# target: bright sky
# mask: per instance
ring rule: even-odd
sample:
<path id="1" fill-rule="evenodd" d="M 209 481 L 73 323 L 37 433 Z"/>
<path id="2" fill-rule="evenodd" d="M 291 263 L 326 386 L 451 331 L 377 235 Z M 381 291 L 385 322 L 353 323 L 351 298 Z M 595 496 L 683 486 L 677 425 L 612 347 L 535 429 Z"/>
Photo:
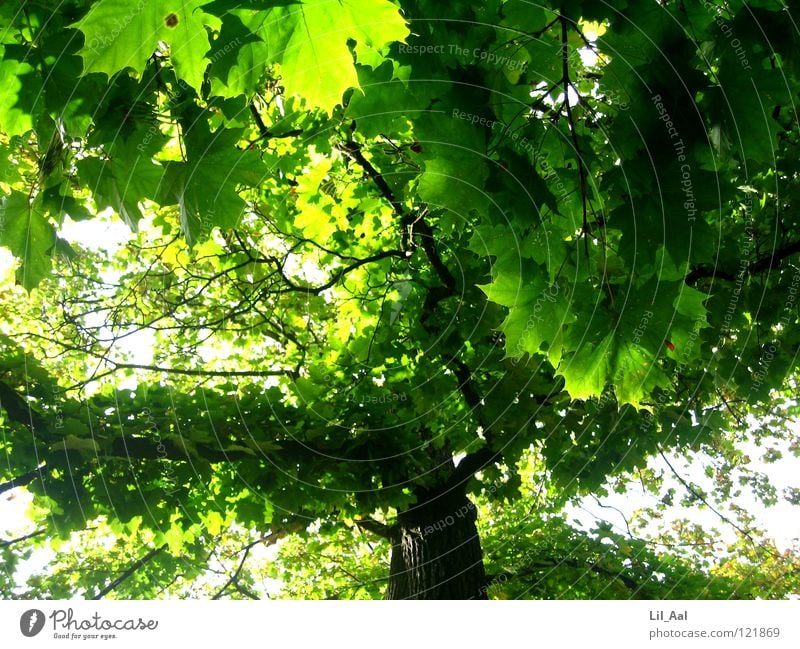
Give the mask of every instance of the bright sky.
<path id="1" fill-rule="evenodd" d="M 778 549 L 784 551 L 800 543 L 800 518 L 796 507 L 785 500 L 781 495 L 785 487 L 798 487 L 797 459 L 787 449 L 782 459 L 768 465 L 761 460 L 765 449 L 749 444 L 742 449 L 752 457 L 748 469 L 765 472 L 778 493 L 778 503 L 767 508 L 751 495 L 748 486 L 742 487 L 742 495 L 734 499 L 735 504 L 745 509 L 753 515 L 758 526 L 763 527 L 774 540 Z M 569 514 L 586 528 L 591 528 L 595 520 L 602 519 L 611 522 L 617 532 L 626 533 L 625 518 L 630 520 L 635 510 L 644 507 L 655 507 L 659 498 L 644 491 L 633 480 L 625 494 L 613 494 L 598 501 L 591 497 L 584 499 L 580 506 L 568 508 Z M 686 490 L 676 478 L 672 477 L 669 468 L 661 458 L 653 458 L 648 465 L 657 471 L 664 471 L 668 476 L 665 482 L 664 491 L 671 486 L 676 489 L 675 507 L 670 508 L 667 520 L 685 518 L 707 528 L 717 528 L 720 532 L 719 542 L 730 543 L 736 540 L 736 530 L 721 520 L 717 514 L 705 507 L 697 506 L 686 508 L 679 507 L 678 502 Z M 711 490 L 712 480 L 702 474 L 702 463 L 685 470 L 683 461 L 673 455 L 668 455 L 669 462 L 688 481 L 703 487 L 708 494 Z M 710 497 L 709 502 L 724 514 L 728 513 Z M 658 524 L 663 527 L 666 521 L 661 520 Z"/>

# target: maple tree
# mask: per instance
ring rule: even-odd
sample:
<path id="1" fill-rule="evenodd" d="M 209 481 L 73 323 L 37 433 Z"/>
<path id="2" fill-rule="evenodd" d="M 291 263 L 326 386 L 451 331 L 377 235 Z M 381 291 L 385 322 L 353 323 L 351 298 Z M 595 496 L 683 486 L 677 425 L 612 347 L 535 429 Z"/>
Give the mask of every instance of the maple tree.
<path id="1" fill-rule="evenodd" d="M 35 531 L 1 547 L 10 568 L 3 588 L 13 590 L 14 566 L 39 543 L 61 550 L 50 574 L 31 577 L 29 594 L 254 596 L 256 574 L 242 568 L 252 549 L 277 543 L 281 561 L 260 568 L 261 578 L 281 579 L 287 596 L 422 598 L 551 597 L 779 597 L 796 589 L 796 554 L 779 551 L 735 502 L 743 488 L 772 504 L 776 489 L 747 466 L 742 444 L 766 445 L 773 460 L 800 448 L 792 427 L 798 344 L 798 79 L 800 52 L 792 9 L 779 0 L 530 3 L 514 0 L 445 5 L 427 0 L 137 0 L 39 0 L 0 6 L 0 147 L 2 151 L 0 242 L 15 257 L 14 277 L 1 285 L 0 390 L 4 492 L 24 485 L 34 496 Z M 573 498 L 610 493 L 632 475 L 661 500 L 650 521 L 672 501 L 667 478 L 648 463 L 671 453 L 711 457 L 712 493 L 673 470 L 687 501 L 709 507 L 712 494 L 729 502 L 739 519 L 717 512 L 739 535 L 724 561 L 701 550 L 707 532 L 687 527 L 651 540 L 603 527 L 579 530 L 562 513 Z M 100 227 L 114 215 L 131 229 L 125 244 L 109 250 L 67 236 L 76 223 Z M 230 575 L 221 586 L 201 579 L 214 556 Z M 97 571 L 81 572 L 71 548 L 77 546 Z"/>

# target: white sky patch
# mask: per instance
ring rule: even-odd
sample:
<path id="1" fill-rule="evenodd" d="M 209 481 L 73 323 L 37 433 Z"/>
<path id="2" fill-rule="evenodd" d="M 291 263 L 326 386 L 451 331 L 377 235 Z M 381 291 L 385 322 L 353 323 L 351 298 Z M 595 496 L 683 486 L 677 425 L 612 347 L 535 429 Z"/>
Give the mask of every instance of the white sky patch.
<path id="1" fill-rule="evenodd" d="M 317 264 L 305 259 L 300 255 L 292 254 L 286 256 L 285 273 L 291 277 L 300 277 L 310 284 L 315 285 L 322 284 L 329 280 L 329 276 L 327 272 L 320 268 Z"/>
<path id="2" fill-rule="evenodd" d="M 150 329 L 139 329 L 128 332 L 125 336 L 120 338 L 116 341 L 114 346 L 116 351 L 130 359 L 137 364 L 152 364 L 154 354 L 153 353 L 155 341 L 155 332 Z"/>
<path id="3" fill-rule="evenodd" d="M 258 565 L 269 562 L 275 561 L 279 552 L 282 543 L 285 539 L 279 539 L 276 543 L 269 545 L 259 544 L 252 549 L 250 556 L 254 563 Z M 265 577 L 258 580 L 258 584 L 263 592 L 269 595 L 278 595 L 282 589 L 284 584 L 281 580 Z"/>
<path id="4" fill-rule="evenodd" d="M 12 490 L 0 499 L 0 531 L 2 540 L 10 541 L 32 533 L 36 531 L 36 527 L 27 514 L 28 509 L 33 499 L 33 495 L 23 486 Z M 24 585 L 29 576 L 42 573 L 55 557 L 55 553 L 47 547 L 35 549 L 29 558 L 19 562 L 16 568 L 17 594 L 22 594 L 25 589 Z"/>
<path id="5" fill-rule="evenodd" d="M 15 259 L 8 249 L 0 247 L 0 280 L 8 273 L 15 263 Z"/>
<path id="6" fill-rule="evenodd" d="M 551 107 L 560 106 L 564 101 L 564 93 L 563 91 L 554 97 L 551 93 L 541 99 L 542 104 Z M 549 85 L 544 81 L 539 83 L 536 87 L 529 92 L 529 96 L 535 100 L 539 100 L 544 91 L 548 89 Z M 567 89 L 568 102 L 570 107 L 576 106 L 580 101 L 580 97 L 574 88 L 570 85 Z M 538 110 L 533 112 L 538 114 Z"/>
<path id="7" fill-rule="evenodd" d="M 112 255 L 131 238 L 132 234 L 130 228 L 120 220 L 112 216 L 113 212 L 109 209 L 100 213 L 92 219 L 83 221 L 74 221 L 69 217 L 65 217 L 64 223 L 58 233 L 60 237 L 71 243 L 75 243 L 92 250 L 103 250 Z"/>
<path id="8" fill-rule="evenodd" d="M 774 540 L 779 551 L 783 552 L 795 546 L 800 538 L 800 524 L 797 507 L 783 499 L 782 492 L 785 487 L 798 486 L 797 461 L 788 451 L 777 462 L 765 464 L 760 459 L 766 449 L 750 444 L 741 449 L 750 455 L 751 461 L 746 467 L 750 470 L 766 473 L 777 490 L 778 503 L 767 507 L 752 494 L 747 484 L 741 486 L 741 495 L 731 497 L 731 503 L 741 507 L 754 516 L 754 525 L 766 531 L 768 537 Z M 640 484 L 632 479 L 625 494 L 612 493 L 605 497 L 588 496 L 575 505 L 568 505 L 564 512 L 585 529 L 592 529 L 600 519 L 609 522 L 619 534 L 628 534 L 625 519 L 631 520 L 635 511 L 647 507 L 655 507 L 659 502 L 659 496 L 643 490 Z M 643 533 L 654 534 L 660 529 L 669 529 L 669 522 L 680 518 L 694 522 L 707 530 L 714 528 L 722 533 L 717 539 L 721 545 L 737 541 L 737 530 L 713 511 L 698 502 L 692 507 L 681 507 L 679 503 L 688 490 L 671 473 L 670 469 L 660 457 L 655 457 L 647 464 L 657 472 L 663 471 L 665 478 L 661 493 L 665 493 L 672 486 L 675 490 L 675 504 L 666 508 L 662 519 L 657 520 Z M 728 511 L 725 503 L 716 502 L 711 490 L 711 479 L 703 474 L 703 461 L 697 461 L 687 470 L 684 460 L 673 455 L 666 455 L 669 461 L 683 479 L 704 489 L 711 505 L 728 518 L 735 521 L 735 517 Z"/>
<path id="9" fill-rule="evenodd" d="M 585 47 L 577 50 L 582 62 L 584 66 L 589 67 L 594 67 L 597 63 L 598 59 L 598 55 L 591 48 Z"/>
<path id="10" fill-rule="evenodd" d="M 211 339 L 212 342 L 198 346 L 196 352 L 199 358 L 207 365 L 212 365 L 217 362 L 228 360 L 239 352 L 232 342 L 224 340 Z"/>
<path id="11" fill-rule="evenodd" d="M 130 228 L 116 216 L 112 209 L 106 209 L 90 220 L 76 221 L 66 217 L 58 235 L 71 243 L 93 251 L 102 251 L 113 257 L 134 235 Z M 89 313 L 86 317 L 88 326 L 99 327 L 99 333 L 105 340 L 114 342 L 110 355 L 111 360 L 142 365 L 152 365 L 154 357 L 155 332 L 147 329 L 115 332 L 104 325 L 104 315 L 100 313 L 94 314 Z M 119 282 L 121 271 L 109 270 L 100 274 L 101 279 L 109 285 Z M 121 389 L 135 389 L 139 381 L 135 376 L 121 381 L 119 385 Z M 86 386 L 85 396 L 91 396 L 100 386 L 96 383 L 91 383 Z"/>
<path id="12" fill-rule="evenodd" d="M 0 500 L 0 518 L 3 522 L 1 528 L 4 540 L 8 540 L 19 537 L 34 531 L 35 527 L 31 521 L 26 517 L 26 512 L 33 499 L 32 494 L 23 488 L 18 488 L 12 490 Z"/>

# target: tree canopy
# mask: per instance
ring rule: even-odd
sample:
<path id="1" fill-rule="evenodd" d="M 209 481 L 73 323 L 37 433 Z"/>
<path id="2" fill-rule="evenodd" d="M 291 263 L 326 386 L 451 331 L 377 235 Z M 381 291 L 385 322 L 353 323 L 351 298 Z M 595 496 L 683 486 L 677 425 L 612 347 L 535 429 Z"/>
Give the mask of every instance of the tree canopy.
<path id="1" fill-rule="evenodd" d="M 2 591 L 34 597 L 480 597 L 782 597 L 798 591 L 797 547 L 780 548 L 750 511 L 752 502 L 799 504 L 797 485 L 775 483 L 760 463 L 784 463 L 800 453 L 794 420 L 800 326 L 799 36 L 796 10 L 780 0 L 627 2 L 488 0 L 462 4 L 417 0 L 33 0 L 0 5 L 0 245 L 10 253 L 0 285 L 0 492 L 32 494 L 30 529 L 0 541 L 6 565 Z M 646 501 L 621 529 L 601 520 L 588 529 L 571 519 L 574 503 L 626 493 L 633 481 Z M 714 524 L 661 520 L 680 505 L 710 511 Z M 47 569 L 25 574 L 24 560 L 47 552 Z M 122 238 L 107 234 L 120 221 L 128 229 Z M 716 526 L 729 530 L 733 540 L 721 542 Z"/>

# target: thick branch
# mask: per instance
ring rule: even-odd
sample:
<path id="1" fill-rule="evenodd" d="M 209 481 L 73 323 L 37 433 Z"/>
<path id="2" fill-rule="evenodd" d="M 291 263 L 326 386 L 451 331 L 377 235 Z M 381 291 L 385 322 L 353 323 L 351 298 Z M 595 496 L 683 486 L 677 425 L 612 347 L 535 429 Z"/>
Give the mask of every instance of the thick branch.
<path id="1" fill-rule="evenodd" d="M 24 486 L 31 483 L 39 477 L 40 477 L 42 469 L 44 468 L 44 463 L 37 468 L 14 478 L 11 480 L 0 484 L 0 493 L 3 493 L 17 487 Z"/>
<path id="2" fill-rule="evenodd" d="M 457 283 L 453 275 L 444 263 L 436 247 L 432 229 L 422 215 L 413 218 L 398 200 L 381 174 L 364 156 L 359 146 L 353 142 L 346 142 L 345 149 L 375 183 L 392 206 L 404 226 L 414 229 L 418 234 L 421 246 L 431 266 L 443 285 L 429 288 L 422 308 L 421 319 L 423 325 L 435 312 L 438 305 L 442 300 L 457 294 Z M 484 449 L 468 456 L 461 461 L 448 481 L 448 487 L 462 488 L 475 472 L 500 458 L 501 453 Z M 459 388 L 467 404 L 476 414 L 480 412 L 482 400 L 475 387 L 472 375 L 468 367 L 456 358 L 444 359 L 452 366 L 459 383 Z"/>
<path id="3" fill-rule="evenodd" d="M 466 455 L 458 464 L 448 482 L 448 487 L 457 488 L 463 487 L 472 477 L 475 473 L 498 461 L 503 457 L 501 451 L 493 451 L 488 448 L 483 448 L 475 452 Z"/>
<path id="4" fill-rule="evenodd" d="M 12 388 L 0 380 L 0 405 L 7 413 L 11 419 L 27 427 L 30 431 L 35 432 L 42 429 L 45 425 L 45 421 L 41 415 L 31 408 L 29 403 Z"/>
<path id="5" fill-rule="evenodd" d="M 491 426 L 486 424 L 481 416 L 481 407 L 482 399 L 476 389 L 471 371 L 466 364 L 455 358 L 450 361 L 459 384 L 459 388 L 465 401 L 477 418 L 483 430 L 487 446 L 477 452 L 468 454 L 456 467 L 454 472 L 449 482 L 452 487 L 462 487 L 476 472 L 493 463 L 499 461 L 502 455 L 501 451 L 494 451 L 490 450 L 494 443 Z"/>
<path id="6" fill-rule="evenodd" d="M 396 213 L 401 219 L 405 223 L 410 217 L 402 204 L 396 197 L 393 191 L 382 175 L 363 154 L 359 145 L 352 141 L 348 141 L 343 144 L 345 150 L 359 165 L 366 173 L 371 180 L 376 184 L 383 195 L 389 202 Z"/>
<path id="7" fill-rule="evenodd" d="M 190 446 L 181 444 L 171 439 L 165 439 L 155 440 L 150 438 L 125 435 L 114 439 L 109 447 L 101 450 L 99 454 L 108 457 L 118 457 L 130 459 L 156 460 L 160 459 L 179 460 L 186 460 L 195 454 L 212 463 L 254 458 L 252 454 L 239 450 L 229 452 L 212 446 L 199 444 Z"/>
<path id="8" fill-rule="evenodd" d="M 482 400 L 475 387 L 471 371 L 465 363 L 457 358 L 452 358 L 449 364 L 454 368 L 454 372 L 459 382 L 459 388 L 468 406 L 472 409 L 477 411 L 480 408 Z"/>
<path id="9" fill-rule="evenodd" d="M 274 445 L 274 450 L 255 452 L 249 450 L 227 450 L 221 445 L 208 444 L 193 442 L 188 436 L 186 444 L 173 438 L 161 437 L 157 439 L 150 437 L 124 435 L 113 439 L 109 444 L 100 448 L 98 454 L 105 457 L 118 457 L 130 459 L 156 460 L 160 459 L 175 460 L 186 460 L 190 457 L 197 456 L 212 463 L 270 458 L 279 459 L 284 456 L 286 462 L 293 464 L 302 463 L 305 458 L 318 460 L 322 458 L 331 463 L 357 461 L 368 461 L 373 459 L 371 450 L 362 446 L 347 449 L 326 447 L 321 445 L 313 445 L 309 442 L 277 437 L 269 441 Z M 241 446 L 246 443 L 243 439 L 229 438 L 221 428 L 217 428 L 219 439 L 230 439 L 229 444 Z"/>
<path id="10" fill-rule="evenodd" d="M 360 519 L 355 521 L 356 525 L 380 537 L 391 541 L 393 537 L 393 527 L 384 524 L 369 518 L 365 519 Z"/>
<path id="11" fill-rule="evenodd" d="M 749 273 L 756 273 L 770 269 L 774 267 L 785 258 L 796 253 L 800 252 L 800 239 L 784 246 L 770 254 L 756 261 L 749 266 Z"/>
<path id="12" fill-rule="evenodd" d="M 692 270 L 685 278 L 685 283 L 690 286 L 694 286 L 700 279 L 707 278 L 711 278 L 729 281 L 736 281 L 738 277 L 721 269 L 708 265 L 700 265 Z M 740 273 L 739 277 L 743 276 L 744 273 Z"/>
<path id="13" fill-rule="evenodd" d="M 448 291 L 448 295 L 454 295 L 456 291 L 456 280 L 442 260 L 436 248 L 432 229 L 422 216 L 421 216 L 414 221 L 414 228 L 419 234 L 421 245 L 431 265 Z"/>
<path id="14" fill-rule="evenodd" d="M 119 457 L 129 459 L 158 460 L 162 459 L 182 461 L 196 455 L 212 463 L 219 463 L 232 461 L 257 459 L 258 455 L 253 452 L 244 450 L 227 450 L 221 447 L 208 444 L 191 443 L 191 439 L 187 438 L 188 444 L 183 444 L 173 439 L 164 438 L 156 439 L 126 435 L 114 439 L 109 446 L 101 449 L 99 455 L 107 457 Z M 290 440 L 278 440 L 274 443 L 279 447 L 274 453 L 270 452 L 270 456 L 278 455 L 282 451 L 290 450 L 296 453 L 314 453 L 313 449 L 301 443 Z M 232 440 L 231 445 L 236 444 Z"/>

